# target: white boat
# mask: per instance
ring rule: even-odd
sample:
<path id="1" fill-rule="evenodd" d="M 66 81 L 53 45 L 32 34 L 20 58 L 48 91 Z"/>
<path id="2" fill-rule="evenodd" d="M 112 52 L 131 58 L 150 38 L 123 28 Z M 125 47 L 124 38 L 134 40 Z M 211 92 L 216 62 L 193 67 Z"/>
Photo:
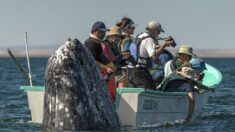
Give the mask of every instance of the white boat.
<path id="1" fill-rule="evenodd" d="M 172 121 L 184 119 L 187 115 L 188 111 L 188 100 L 185 92 L 166 92 L 151 90 L 140 88 L 118 88 L 117 91 L 116 103 L 116 107 L 120 120 L 123 125 L 142 126 L 153 125 L 166 122 L 167 121 Z M 43 114 L 44 86 L 21 86 L 20 89 L 26 91 L 28 96 L 28 100 L 32 118 L 32 122 L 38 123 L 42 123 Z M 207 69 L 205 72 L 205 76 L 203 80 L 203 84 L 207 86 L 214 86 L 220 83 L 222 79 L 222 75 L 217 69 L 210 65 L 206 64 Z M 195 108 L 194 117 L 198 115 L 206 105 L 209 97 L 213 93 L 205 91 L 197 95 L 195 92 L 195 97 L 196 101 Z"/>

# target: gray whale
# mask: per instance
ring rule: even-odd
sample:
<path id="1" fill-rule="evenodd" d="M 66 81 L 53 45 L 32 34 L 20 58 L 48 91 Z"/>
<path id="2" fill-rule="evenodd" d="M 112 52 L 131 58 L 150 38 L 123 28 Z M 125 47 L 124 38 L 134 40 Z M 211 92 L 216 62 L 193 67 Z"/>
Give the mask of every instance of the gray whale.
<path id="1" fill-rule="evenodd" d="M 101 77 L 99 68 L 96 64 L 94 59 L 92 55 L 80 41 L 76 39 L 68 39 L 49 59 L 47 65 L 45 76 L 45 86 L 44 107 L 43 128 L 55 128 L 61 130 L 79 130 L 115 128 L 120 126 L 120 122 L 117 115 L 114 105 L 107 90 L 107 86 L 105 80 Z"/>

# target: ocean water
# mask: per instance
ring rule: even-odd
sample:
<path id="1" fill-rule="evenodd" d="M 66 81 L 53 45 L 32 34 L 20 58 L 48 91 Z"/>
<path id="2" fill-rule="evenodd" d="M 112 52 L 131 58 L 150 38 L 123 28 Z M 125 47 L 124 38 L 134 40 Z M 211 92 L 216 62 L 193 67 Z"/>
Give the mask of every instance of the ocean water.
<path id="1" fill-rule="evenodd" d="M 209 99 L 208 103 L 206 107 L 198 117 L 193 121 L 189 123 L 175 122 L 171 122 L 150 127 L 135 127 L 125 126 L 112 131 L 144 131 L 168 132 L 183 131 L 188 132 L 203 131 L 207 132 L 214 131 L 218 132 L 231 131 L 235 131 L 235 67 L 235 58 L 205 58 L 206 62 L 214 66 L 222 72 L 223 79 L 220 85 L 216 87 L 216 91 Z M 23 74 L 19 71 L 13 61 L 9 58 L 0 58 L 0 131 L 23 131 L 21 132 L 30 131 L 42 131 L 41 125 L 30 122 L 31 118 L 30 111 L 28 105 L 27 96 L 25 92 L 19 90 L 19 87 L 23 85 L 29 85 L 29 82 L 25 79 Z M 43 85 L 44 81 L 44 74 L 48 58 L 31 58 L 31 69 L 33 77 L 33 85 Z M 23 68 L 27 69 L 27 65 L 26 58 L 16 58 Z"/>

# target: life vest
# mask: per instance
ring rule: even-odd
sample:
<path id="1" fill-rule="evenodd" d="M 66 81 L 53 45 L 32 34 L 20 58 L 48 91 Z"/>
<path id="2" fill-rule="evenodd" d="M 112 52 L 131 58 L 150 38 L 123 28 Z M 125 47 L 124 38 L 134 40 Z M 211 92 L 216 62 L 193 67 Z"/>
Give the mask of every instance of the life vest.
<path id="1" fill-rule="evenodd" d="M 142 41 L 143 40 L 151 37 L 152 36 L 148 35 L 144 37 L 140 38 L 138 36 L 140 35 L 137 35 L 136 40 L 135 38 L 134 42 L 132 42 L 129 49 L 130 51 L 131 57 L 129 57 L 128 62 L 129 62 L 129 66 L 136 67 L 137 65 L 149 68 L 153 67 L 152 66 L 152 62 L 151 57 L 143 57 L 139 56 L 139 53 L 140 45 Z"/>

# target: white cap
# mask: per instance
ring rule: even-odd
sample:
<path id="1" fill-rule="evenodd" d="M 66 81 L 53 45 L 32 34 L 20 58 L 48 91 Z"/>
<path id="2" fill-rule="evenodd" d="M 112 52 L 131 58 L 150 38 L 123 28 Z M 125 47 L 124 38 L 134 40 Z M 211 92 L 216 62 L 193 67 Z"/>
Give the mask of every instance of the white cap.
<path id="1" fill-rule="evenodd" d="M 161 24 L 159 22 L 155 21 L 149 21 L 148 26 L 148 28 L 155 28 L 164 33 L 164 29 L 163 31 Z"/>

